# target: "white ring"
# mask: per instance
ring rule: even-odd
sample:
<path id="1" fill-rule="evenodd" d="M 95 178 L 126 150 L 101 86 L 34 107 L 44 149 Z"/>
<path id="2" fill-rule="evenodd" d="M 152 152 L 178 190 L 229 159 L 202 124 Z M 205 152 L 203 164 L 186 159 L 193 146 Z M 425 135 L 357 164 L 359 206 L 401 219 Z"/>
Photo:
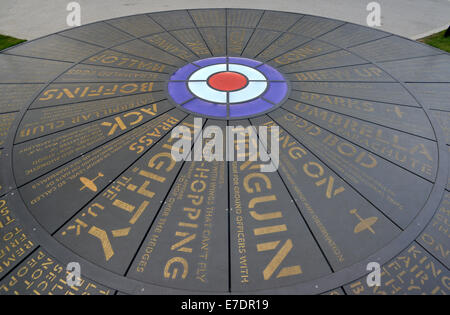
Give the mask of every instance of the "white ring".
<path id="1" fill-rule="evenodd" d="M 223 72 L 227 71 L 227 67 L 226 64 L 216 64 L 218 65 L 213 65 L 202 68 L 196 71 L 190 76 L 189 81 L 205 81 L 212 75 L 216 73 Z"/>
<path id="2" fill-rule="evenodd" d="M 266 91 L 268 84 L 266 77 L 259 71 L 253 68 L 244 65 L 234 64 L 221 64 L 215 64 L 199 69 L 192 74 L 188 80 L 188 86 L 191 92 L 196 96 L 204 100 L 214 103 L 237 103 L 245 102 L 256 98 L 262 95 Z M 214 89 L 209 86 L 207 81 L 209 77 L 215 74 L 227 71 L 228 68 L 228 71 L 238 73 L 244 75 L 249 81 L 246 87 L 245 87 L 240 90 L 227 92 Z"/>
<path id="3" fill-rule="evenodd" d="M 229 102 L 232 103 L 239 103 L 247 101 L 258 97 L 259 96 L 266 90 L 267 86 L 267 82 L 249 82 L 249 83 L 246 87 L 241 90 L 229 93 Z"/>
<path id="4" fill-rule="evenodd" d="M 234 72 L 236 72 L 242 74 L 247 77 L 248 80 L 255 80 L 262 81 L 266 80 L 265 76 L 260 72 L 257 70 L 247 66 L 235 64 L 229 64 L 229 71 Z"/>
<path id="5" fill-rule="evenodd" d="M 218 91 L 209 87 L 209 86 L 206 81 L 202 81 L 198 82 L 199 81 L 195 82 L 188 82 L 188 86 L 191 92 L 195 95 L 205 100 L 215 103 L 226 103 L 227 101 L 227 94 L 226 92 Z"/>

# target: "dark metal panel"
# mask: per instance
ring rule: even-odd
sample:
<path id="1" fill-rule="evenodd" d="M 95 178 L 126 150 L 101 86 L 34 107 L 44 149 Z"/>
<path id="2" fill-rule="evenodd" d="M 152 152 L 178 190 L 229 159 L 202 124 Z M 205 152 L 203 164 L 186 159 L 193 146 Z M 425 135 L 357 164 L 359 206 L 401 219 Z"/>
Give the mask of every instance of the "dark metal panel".
<path id="1" fill-rule="evenodd" d="M 281 32 L 265 30 L 256 29 L 253 34 L 242 55 L 245 57 L 253 58 L 263 51 L 267 47 L 282 34 Z"/>
<path id="2" fill-rule="evenodd" d="M 450 192 L 450 173 L 449 175 L 446 188 L 448 192 L 449 190 Z M 450 145 L 447 145 L 448 153 L 450 157 Z M 449 166 L 449 172 L 450 170 L 450 164 Z"/>
<path id="3" fill-rule="evenodd" d="M 41 58 L 75 62 L 83 59 L 101 50 L 101 47 L 88 44 L 69 38 L 56 35 L 50 35 L 52 36 L 45 37 L 37 41 L 32 41 L 8 50 L 9 53 L 16 55 Z"/>
<path id="4" fill-rule="evenodd" d="M 305 16 L 296 23 L 290 30 L 292 32 L 301 34 L 308 37 L 315 38 L 320 36 L 344 24 L 345 22 L 333 20 L 325 18 L 312 16 Z"/>
<path id="5" fill-rule="evenodd" d="M 109 47 L 131 39 L 134 38 L 133 37 L 103 22 L 96 23 L 87 25 L 61 32 L 60 34 L 68 37 L 74 39 L 105 47 Z"/>
<path id="6" fill-rule="evenodd" d="M 444 141 L 445 141 L 447 145 L 450 145 L 450 111 L 446 112 L 447 111 L 437 111 L 433 110 L 435 111 L 431 111 L 431 115 L 433 116 L 444 133 L 445 137 Z"/>
<path id="7" fill-rule="evenodd" d="M 362 57 L 374 62 L 420 57 L 441 54 L 438 50 L 423 44 L 395 36 L 392 36 L 380 39 L 364 44 L 349 48 L 350 51 Z"/>
<path id="8" fill-rule="evenodd" d="M 10 133 L 14 132 L 15 131 L 11 129 L 11 127 L 15 120 L 18 115 L 17 113 L 10 113 L 6 114 L 0 114 L 0 148 L 4 146 L 7 138 Z"/>
<path id="9" fill-rule="evenodd" d="M 31 97 L 41 89 L 44 85 L 36 84 L 21 84 L 23 85 L 15 84 L 5 84 L 0 86 L 0 96 L 1 94 L 0 103 L 0 113 L 10 112 L 14 111 L 18 111 L 27 106 L 31 100 Z"/>
<path id="10" fill-rule="evenodd" d="M 92 45 L 68 38 L 57 35 L 50 35 L 52 36 L 45 37 L 37 41 L 32 41 L 8 50 L 10 54 L 32 57 L 37 57 L 47 59 L 52 59 L 64 61 L 75 62 L 83 59 L 101 50 L 101 47 Z"/>
<path id="11" fill-rule="evenodd" d="M 194 23 L 188 12 L 189 11 L 182 11 L 160 12 L 150 14 L 151 17 L 160 25 L 165 29 L 169 31 L 177 29 L 192 28 L 196 27 Z"/>
<path id="12" fill-rule="evenodd" d="M 162 83 L 154 82 L 134 82 L 124 83 L 121 82 L 117 83 L 83 83 L 61 84 L 49 84 L 40 94 L 30 106 L 31 109 L 45 107 L 89 101 L 104 99 L 129 95 L 141 94 L 154 91 L 160 91 L 164 89 L 164 85 Z"/>
<path id="13" fill-rule="evenodd" d="M 162 33 L 158 34 L 143 38 L 143 40 L 162 50 L 183 60 L 191 62 L 197 60 L 197 58 L 194 54 L 181 44 L 178 40 L 168 33 Z"/>
<path id="14" fill-rule="evenodd" d="M 82 276 L 80 287 L 69 287 L 66 282 L 67 278 L 67 274 L 66 267 L 53 258 L 44 249 L 38 249 L 25 261 L 16 268 L 4 279 L 0 283 L 0 292 L 5 295 L 112 295 L 115 291 Z"/>
<path id="15" fill-rule="evenodd" d="M 274 121 L 287 131 L 332 169 L 350 184 L 368 200 L 397 224 L 402 227 L 406 227 L 422 208 L 427 200 L 432 188 L 432 184 L 357 146 L 327 131 L 288 112 L 279 109 L 269 115 Z"/>
<path id="16" fill-rule="evenodd" d="M 228 29 L 227 37 L 227 41 L 228 49 L 227 47 L 228 56 L 241 56 L 245 47 L 246 47 L 248 42 L 252 35 L 255 29 L 242 28 L 238 28 L 232 27 Z"/>
<path id="17" fill-rule="evenodd" d="M 255 28 L 258 24 L 264 13 L 264 11 L 260 10 L 238 9 L 228 9 L 227 14 L 227 25 L 231 27 L 240 27 Z"/>
<path id="18" fill-rule="evenodd" d="M 117 138 L 98 148 L 24 186 L 20 190 L 21 195 L 27 207 L 44 228 L 51 233 L 55 231 L 110 183 L 159 139 L 169 132 L 171 128 L 184 118 L 185 114 L 176 109 L 169 113 L 161 116 L 133 130 L 127 134 Z M 56 208 L 59 215 L 53 215 Z"/>
<path id="19" fill-rule="evenodd" d="M 15 214 L 15 207 L 11 204 L 9 196 L 5 196 L 0 199 L 0 279 L 7 275 L 10 270 L 11 270 L 30 254 L 36 246 L 35 242 L 31 239 L 22 222 L 19 221 Z"/>
<path id="20" fill-rule="evenodd" d="M 394 82 L 395 80 L 388 74 L 379 68 L 373 65 L 360 65 L 358 66 L 352 66 L 336 68 L 325 70 L 310 71 L 290 74 L 287 77 L 293 81 L 317 81 L 340 82 Z"/>
<path id="21" fill-rule="evenodd" d="M 435 142 L 400 132 L 367 122 L 315 107 L 300 104 L 299 106 L 290 103 L 283 106 L 297 115 L 334 133 L 390 161 L 395 164 L 407 169 L 416 174 L 433 182 L 436 175 L 438 162 L 437 145 Z"/>
<path id="22" fill-rule="evenodd" d="M 139 111 L 144 106 L 166 99 L 164 92 L 155 92 L 153 93 L 147 93 L 136 95 L 119 97 L 112 99 L 78 103 L 71 105 L 66 105 L 50 107 L 27 111 L 18 130 L 16 137 L 16 143 L 22 142 L 77 126 L 134 109 Z M 156 105 L 159 113 L 161 109 L 160 106 L 164 107 L 162 102 Z"/>
<path id="23" fill-rule="evenodd" d="M 185 163 L 151 228 L 128 273 L 128 277 L 150 283 L 154 283 L 167 287 L 209 292 L 224 292 L 228 290 L 228 228 L 226 223 L 228 215 L 228 200 L 225 192 L 228 186 L 227 169 L 227 163 L 216 161 L 209 162 L 204 161 L 189 161 Z M 226 125 L 226 121 L 208 121 L 207 125 L 215 125 L 223 130 Z M 201 143 L 206 144 L 206 139 L 197 139 Z"/>
<path id="24" fill-rule="evenodd" d="M 260 22 L 257 27 L 261 28 L 279 31 L 286 31 L 294 25 L 298 20 L 302 18 L 302 15 L 298 14 L 281 12 L 271 11 L 265 11 Z"/>
<path id="25" fill-rule="evenodd" d="M 166 101 L 158 103 L 152 104 L 135 110 L 133 109 L 117 115 L 85 124 L 79 127 L 60 132 L 19 144 L 14 147 L 14 167 L 16 180 L 18 185 L 22 185 L 75 158 L 109 141 L 129 132 L 135 128 L 152 120 L 159 121 L 167 118 L 167 114 L 163 114 L 174 107 Z M 44 124 L 40 124 L 41 130 L 49 125 Z"/>
<path id="26" fill-rule="evenodd" d="M 95 65 L 112 67 L 119 68 L 136 70 L 157 72 L 170 73 L 174 72 L 176 68 L 162 63 L 140 57 L 126 54 L 111 50 L 107 50 L 93 56 L 82 62 L 85 64 L 90 64 Z"/>
<path id="27" fill-rule="evenodd" d="M 6 193 L 7 189 L 11 189 L 8 186 L 7 180 L 5 180 L 6 175 L 3 174 L 3 171 L 0 175 L 0 196 L 2 196 Z M 6 157 L 4 152 L 2 151 L 4 150 L 0 150 L 0 165 L 3 165 L 7 163 L 3 162 Z"/>
<path id="28" fill-rule="evenodd" d="M 45 60 L 2 54 L 0 54 L 0 83 L 44 83 L 52 79 L 67 69 L 70 65 L 69 63 Z"/>
<path id="29" fill-rule="evenodd" d="M 115 47 L 114 46 L 114 50 L 121 51 L 119 52 L 127 53 L 149 59 L 165 63 L 169 65 L 176 66 L 180 66 L 184 64 L 182 60 L 172 55 L 168 54 L 164 51 L 153 46 L 141 40 L 137 40 L 129 42 Z"/>
<path id="30" fill-rule="evenodd" d="M 363 27 L 359 25 L 351 24 L 348 23 L 320 37 L 320 39 L 338 46 L 343 47 L 348 47 L 353 46 L 364 43 L 384 37 L 389 36 L 389 34 L 373 28 Z"/>
<path id="31" fill-rule="evenodd" d="M 168 134 L 131 166 L 117 179 L 106 187 L 103 193 L 99 195 L 73 217 L 60 229 L 55 236 L 62 243 L 79 255 L 96 264 L 114 272 L 124 275 L 131 263 L 150 226 L 170 189 L 171 183 L 175 180 L 182 163 L 176 163 L 171 156 L 171 147 L 176 141 Z M 186 121 L 181 124 L 189 128 L 188 123 L 193 123 Z"/>
<path id="32" fill-rule="evenodd" d="M 163 32 L 163 28 L 150 18 L 146 15 L 139 15 L 133 16 L 120 18 L 107 21 L 107 23 L 123 31 L 136 37 L 140 37 L 151 34 Z"/>
<path id="33" fill-rule="evenodd" d="M 295 62 L 291 64 L 279 68 L 286 73 L 297 72 L 330 68 L 334 68 L 347 66 L 367 63 L 366 61 L 344 50 L 340 50 L 335 52 L 329 53 L 315 57 L 311 58 L 305 54 L 308 59 Z"/>
<path id="34" fill-rule="evenodd" d="M 435 109 L 439 110 L 450 111 L 450 83 L 410 83 L 405 86 L 410 90 L 411 90 L 425 108 Z"/>
<path id="35" fill-rule="evenodd" d="M 279 171 L 308 225 L 314 234 L 319 246 L 326 256 L 334 271 L 348 267 L 361 260 L 383 247 L 394 239 L 401 231 L 398 227 L 350 186 L 299 142 L 293 139 L 281 128 L 280 133 L 280 164 Z M 271 126 L 277 124 L 268 118 L 254 119 L 255 125 L 262 125 Z"/>
<path id="36" fill-rule="evenodd" d="M 230 178 L 229 188 L 230 212 L 231 288 L 233 292 L 254 291 L 295 284 L 330 274 L 331 269 L 317 244 L 278 172 L 261 173 L 260 160 L 253 162 L 230 162 L 229 178 Z M 247 147 L 252 140 L 247 135 L 244 142 L 235 137 L 234 146 L 236 151 L 243 147 Z M 233 121 L 233 126 L 247 126 L 249 122 Z M 262 151 L 267 152 L 260 142 Z"/>
<path id="37" fill-rule="evenodd" d="M 309 39 L 301 35 L 286 33 L 282 35 L 272 43 L 259 54 L 257 55 L 257 59 L 264 61 L 268 61 L 273 59 L 303 44 L 309 41 Z"/>
<path id="38" fill-rule="evenodd" d="M 197 27 L 212 27 L 216 26 L 218 27 L 222 27 L 226 26 L 226 9 L 198 9 L 194 10 L 188 10 Z"/>
<path id="39" fill-rule="evenodd" d="M 341 82 L 293 82 L 292 85 L 293 89 L 302 91 L 315 92 L 325 94 L 333 95 L 356 98 L 366 100 L 371 100 L 381 102 L 414 106 L 421 107 L 414 99 L 402 86 L 401 84 L 395 83 L 359 83 L 355 82 L 351 83 Z"/>
<path id="40" fill-rule="evenodd" d="M 192 51 L 200 58 L 204 58 L 211 57 L 211 53 L 208 47 L 202 37 L 198 29 L 186 29 L 173 31 L 171 33 L 176 39 L 182 43 Z"/>
<path id="41" fill-rule="evenodd" d="M 289 64 L 296 62 L 304 62 L 304 60 L 315 56 L 338 50 L 338 48 L 330 45 L 326 43 L 319 41 L 310 41 L 303 45 L 280 55 L 270 62 L 271 65 L 277 66 Z M 294 35 L 286 34 L 285 37 L 288 38 Z M 290 46 L 283 50 L 285 51 L 290 49 Z M 292 44 L 296 44 L 295 40 Z"/>
<path id="42" fill-rule="evenodd" d="M 214 56 L 226 56 L 226 41 L 223 39 L 226 38 L 226 28 L 221 27 L 219 28 L 203 28 L 199 29 L 199 30 L 207 44 L 211 52 Z"/>
<path id="43" fill-rule="evenodd" d="M 450 192 L 446 192 L 441 203 L 436 213 L 424 231 L 416 241 L 423 246 L 423 247 L 443 264 L 450 269 L 450 245 L 449 241 L 450 213 Z"/>
<path id="44" fill-rule="evenodd" d="M 404 106 L 356 99 L 330 95 L 306 92 L 295 91 L 291 93 L 290 98 L 296 101 L 333 111 L 357 118 L 386 126 L 391 128 L 400 130 L 422 136 L 431 139 L 435 139 L 434 132 L 424 110 L 414 107 Z"/>
<path id="45" fill-rule="evenodd" d="M 58 78 L 55 82 L 61 83 L 76 82 L 131 82 L 162 81 L 168 78 L 168 75 L 156 72 L 148 72 L 133 70 L 116 69 L 114 68 L 100 66 L 82 65 L 77 65 L 66 72 Z"/>
<path id="46" fill-rule="evenodd" d="M 428 57 L 424 57 L 399 61 L 385 62 L 378 65 L 398 80 L 405 82 L 444 82 L 448 83 L 449 79 L 448 73 L 450 72 L 450 55 L 446 54 Z"/>

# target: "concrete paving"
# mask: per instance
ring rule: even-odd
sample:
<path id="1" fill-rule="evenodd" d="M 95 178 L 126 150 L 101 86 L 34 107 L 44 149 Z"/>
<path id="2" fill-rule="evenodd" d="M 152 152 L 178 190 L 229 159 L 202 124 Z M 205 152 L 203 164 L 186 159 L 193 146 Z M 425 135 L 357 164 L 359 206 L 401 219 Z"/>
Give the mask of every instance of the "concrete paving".
<path id="1" fill-rule="evenodd" d="M 348 21 L 366 26 L 366 18 L 369 13 L 366 9 L 367 4 L 373 0 L 226 0 L 104 0 L 77 0 L 82 9 L 82 23 L 85 24 L 106 19 L 142 13 L 189 8 L 209 8 L 218 7 L 271 9 L 318 15 Z M 69 28 L 66 23 L 67 12 L 66 7 L 70 1 L 66 0 L 1 0 L 0 9 L 0 33 L 27 39 L 32 39 Z M 450 0 L 378 0 L 382 9 L 382 25 L 380 29 L 414 39 L 419 38 L 427 34 L 444 29 L 450 24 Z"/>

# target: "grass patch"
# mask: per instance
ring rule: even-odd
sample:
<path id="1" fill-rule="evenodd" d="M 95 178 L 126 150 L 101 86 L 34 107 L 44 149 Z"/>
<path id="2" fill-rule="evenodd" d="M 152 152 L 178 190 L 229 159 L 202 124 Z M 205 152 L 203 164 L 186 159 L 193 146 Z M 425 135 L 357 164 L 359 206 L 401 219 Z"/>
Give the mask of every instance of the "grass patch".
<path id="1" fill-rule="evenodd" d="M 26 41 L 27 40 L 19 39 L 13 37 L 2 35 L 0 35 L 0 51 L 12 46 L 19 44 Z"/>
<path id="2" fill-rule="evenodd" d="M 442 32 L 437 33 L 425 38 L 421 39 L 420 40 L 420 41 L 432 46 L 438 48 L 447 52 L 450 52 L 450 37 L 444 37 L 444 35 L 446 31 L 442 31 Z"/>

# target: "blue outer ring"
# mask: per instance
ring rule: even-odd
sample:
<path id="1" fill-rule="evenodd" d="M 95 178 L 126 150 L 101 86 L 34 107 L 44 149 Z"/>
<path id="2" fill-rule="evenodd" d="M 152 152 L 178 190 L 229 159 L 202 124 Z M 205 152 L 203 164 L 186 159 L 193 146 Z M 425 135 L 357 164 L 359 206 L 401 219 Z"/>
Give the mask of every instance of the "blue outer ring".
<path id="1" fill-rule="evenodd" d="M 279 107 L 288 97 L 290 90 L 290 85 L 283 75 L 277 70 L 269 65 L 256 60 L 246 58 L 234 57 L 214 57 L 200 60 L 187 64 L 176 71 L 170 78 L 167 87 L 167 93 L 171 101 L 179 108 L 190 113 L 203 117 L 219 119 L 239 119 L 255 117 L 273 110 Z M 255 98 L 239 103 L 215 103 L 199 97 L 193 94 L 188 87 L 189 77 L 196 71 L 204 67 L 222 63 L 244 65 L 255 69 L 261 72 L 265 77 L 268 84 L 266 90 Z"/>

